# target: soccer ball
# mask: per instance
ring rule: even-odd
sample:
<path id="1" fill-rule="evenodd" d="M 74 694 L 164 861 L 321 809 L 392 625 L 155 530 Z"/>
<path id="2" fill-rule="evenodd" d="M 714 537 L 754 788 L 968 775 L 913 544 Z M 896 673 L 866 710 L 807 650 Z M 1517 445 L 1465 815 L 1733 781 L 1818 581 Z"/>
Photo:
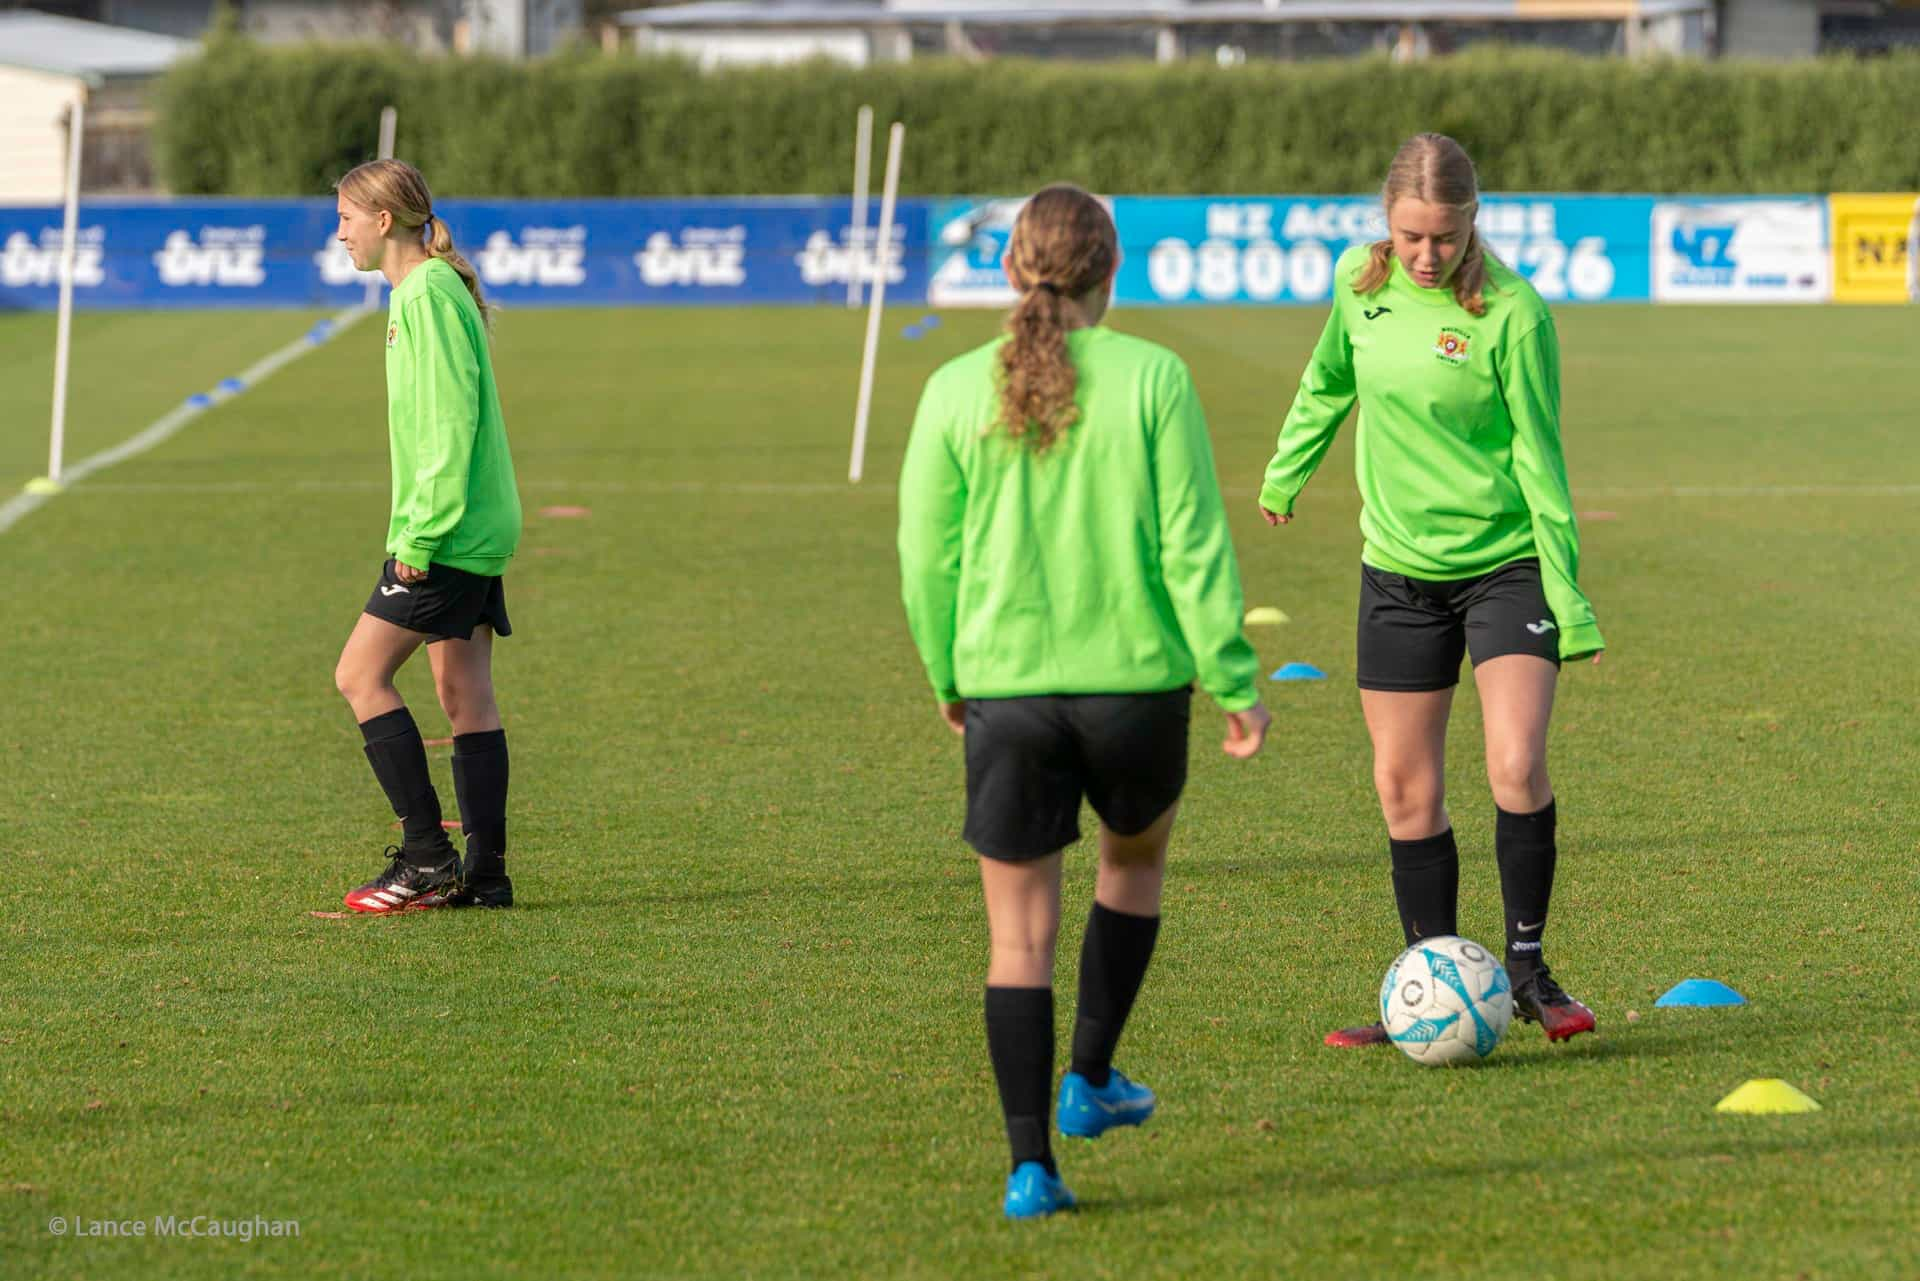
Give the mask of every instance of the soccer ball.
<path id="1" fill-rule="evenodd" d="M 1405 950 L 1390 966 L 1380 988 L 1381 1021 L 1391 1041 L 1417 1063 L 1440 1065 L 1478 1061 L 1491 1053 L 1505 1032 L 1512 1015 L 1511 987 L 1506 971 L 1499 961 L 1479 944 L 1454 935 L 1423 939 Z"/>

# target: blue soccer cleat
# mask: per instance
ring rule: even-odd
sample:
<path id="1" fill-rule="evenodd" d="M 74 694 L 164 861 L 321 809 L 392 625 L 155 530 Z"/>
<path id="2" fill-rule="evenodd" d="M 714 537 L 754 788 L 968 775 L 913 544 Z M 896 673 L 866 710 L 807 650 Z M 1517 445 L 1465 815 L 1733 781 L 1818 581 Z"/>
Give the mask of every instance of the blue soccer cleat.
<path id="1" fill-rule="evenodd" d="M 1133 1082 L 1117 1069 L 1110 1069 L 1107 1086 L 1096 1088 L 1081 1074 L 1069 1072 L 1063 1078 L 1056 1108 L 1060 1132 L 1068 1136 L 1093 1139 L 1115 1126 L 1137 1126 L 1146 1121 L 1156 1108 L 1156 1098 L 1151 1089 Z"/>
<path id="2" fill-rule="evenodd" d="M 1057 1176 L 1049 1174 L 1044 1165 L 1037 1161 L 1022 1162 L 1009 1176 L 1004 1204 L 1004 1213 L 1008 1219 L 1029 1219 L 1043 1217 L 1075 1207 L 1074 1195 Z"/>

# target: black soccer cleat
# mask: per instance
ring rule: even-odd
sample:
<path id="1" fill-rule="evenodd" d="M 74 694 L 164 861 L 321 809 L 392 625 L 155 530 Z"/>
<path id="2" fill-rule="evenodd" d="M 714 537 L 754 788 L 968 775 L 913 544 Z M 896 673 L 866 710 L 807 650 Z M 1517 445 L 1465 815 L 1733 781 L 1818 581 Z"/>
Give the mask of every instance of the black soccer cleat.
<path id="1" fill-rule="evenodd" d="M 457 888 L 445 894 L 440 902 L 432 905 L 451 907 L 510 908 L 513 904 L 513 893 L 511 879 L 504 872 L 496 875 L 483 875 L 466 880 Z"/>
<path id="2" fill-rule="evenodd" d="M 1557 1042 L 1582 1033 L 1596 1031 L 1597 1020 L 1589 1008 L 1568 994 L 1554 981 L 1545 965 L 1541 965 L 1536 973 L 1514 988 L 1512 994 L 1514 1015 L 1525 1021 L 1539 1023 L 1545 1031 L 1550 1042 Z"/>
<path id="3" fill-rule="evenodd" d="M 442 861 L 429 865 L 416 864 L 400 847 L 388 846 L 385 853 L 391 860 L 386 870 L 377 878 L 344 895 L 344 904 L 354 911 L 379 914 L 421 909 L 443 905 L 447 895 L 459 886 L 459 860 L 450 848 Z"/>

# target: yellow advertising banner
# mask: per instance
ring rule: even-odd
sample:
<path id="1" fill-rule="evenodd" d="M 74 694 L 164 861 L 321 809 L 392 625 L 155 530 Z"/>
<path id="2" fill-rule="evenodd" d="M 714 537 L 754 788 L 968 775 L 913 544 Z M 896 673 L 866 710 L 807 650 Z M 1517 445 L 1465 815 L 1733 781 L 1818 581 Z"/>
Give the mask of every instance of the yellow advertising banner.
<path id="1" fill-rule="evenodd" d="M 1897 194 L 1835 194 L 1830 197 L 1831 239 L 1834 257 L 1833 300 L 1837 302 L 1905 302 L 1909 300 L 1910 278 L 1909 252 L 1916 216 L 1920 214 L 1920 193 Z"/>

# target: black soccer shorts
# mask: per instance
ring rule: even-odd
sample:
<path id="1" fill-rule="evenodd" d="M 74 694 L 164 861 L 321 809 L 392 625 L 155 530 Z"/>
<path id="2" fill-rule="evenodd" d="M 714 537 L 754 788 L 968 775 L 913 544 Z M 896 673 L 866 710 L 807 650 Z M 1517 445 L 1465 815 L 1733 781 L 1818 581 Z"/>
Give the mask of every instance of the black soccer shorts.
<path id="1" fill-rule="evenodd" d="M 470 640 L 475 627 L 485 623 L 501 638 L 512 634 L 501 577 L 480 575 L 441 564 L 429 564 L 426 579 L 409 584 L 401 583 L 395 573 L 395 559 L 385 560 L 380 578 L 364 609 L 365 613 L 408 630 L 427 634 L 429 643 L 450 639 Z"/>
<path id="2" fill-rule="evenodd" d="M 1191 688 L 1156 693 L 1108 695 L 1059 695 L 967 700 L 965 719 L 967 811 L 963 837 L 981 856 L 1006 861 L 1024 861 L 1052 854 L 1080 839 L 1078 816 L 1083 796 L 1110 830 L 1129 837 L 1146 830 L 1181 796 L 1187 776 Z"/>
<path id="3" fill-rule="evenodd" d="M 1534 655 L 1559 665 L 1557 624 L 1545 598 L 1537 559 L 1527 557 L 1473 578 L 1443 581 L 1417 579 L 1363 565 L 1359 607 L 1356 673 L 1359 688 L 1395 692 L 1437 691 L 1457 685 L 1462 657 L 1469 654 L 1475 667 L 1492 658 L 1514 654 Z"/>

